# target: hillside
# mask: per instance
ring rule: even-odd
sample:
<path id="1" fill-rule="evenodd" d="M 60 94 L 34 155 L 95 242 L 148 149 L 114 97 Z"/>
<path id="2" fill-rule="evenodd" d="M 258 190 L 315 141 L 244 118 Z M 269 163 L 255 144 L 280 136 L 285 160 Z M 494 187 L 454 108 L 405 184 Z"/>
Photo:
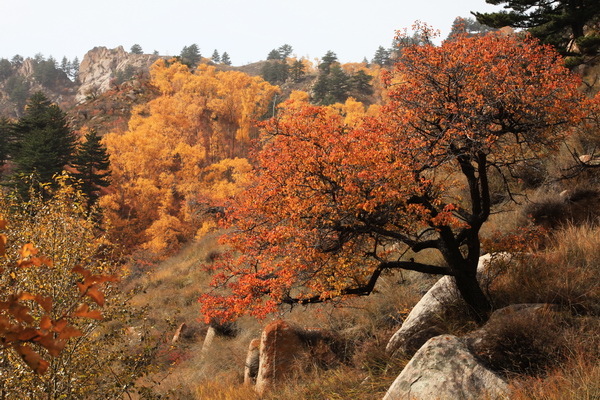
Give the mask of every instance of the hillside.
<path id="1" fill-rule="evenodd" d="M 288 45 L 273 50 L 265 61 L 237 67 L 188 54 L 175 59 L 96 46 L 80 62 L 57 65 L 53 59 L 0 60 L 1 127 L 0 172 L 3 184 L 0 205 L 0 333 L 0 398 L 143 399 L 345 399 L 386 400 L 446 398 L 540 400 L 595 399 L 600 397 L 600 156 L 600 68 L 592 55 L 571 71 L 556 51 L 520 34 L 479 35 L 463 32 L 439 45 L 424 44 L 429 28 L 421 27 L 394 56 L 383 49 L 381 63 L 339 63 L 332 50 L 316 63 L 290 56 Z M 24 97 L 39 89 L 48 96 L 38 95 L 23 109 Z"/>

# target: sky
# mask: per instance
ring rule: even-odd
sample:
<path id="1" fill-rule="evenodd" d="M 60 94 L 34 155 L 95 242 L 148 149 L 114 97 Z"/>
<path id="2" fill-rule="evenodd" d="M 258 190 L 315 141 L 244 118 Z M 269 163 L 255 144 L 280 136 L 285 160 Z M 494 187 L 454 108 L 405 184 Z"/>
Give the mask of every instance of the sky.
<path id="1" fill-rule="evenodd" d="M 390 47 L 396 31 L 409 27 L 418 19 L 441 31 L 441 38 L 446 37 L 456 16 L 469 17 L 471 11 L 491 11 L 499 9 L 480 0 L 301 0 L 99 0 L 0 0 L 0 58 L 12 58 L 16 53 L 28 58 L 40 53 L 47 57 L 51 55 L 60 62 L 64 55 L 70 60 L 77 56 L 81 60 L 86 52 L 97 46 L 112 48 L 122 45 L 128 51 L 133 44 L 140 44 L 145 54 L 157 51 L 162 55 L 178 55 L 183 47 L 196 43 L 205 57 L 210 57 L 216 48 L 220 54 L 227 51 L 234 65 L 239 66 L 265 59 L 269 51 L 285 44 L 292 45 L 295 57 L 321 58 L 328 50 L 334 51 L 341 62 L 359 62 L 366 58 L 370 60 L 379 46 Z"/>

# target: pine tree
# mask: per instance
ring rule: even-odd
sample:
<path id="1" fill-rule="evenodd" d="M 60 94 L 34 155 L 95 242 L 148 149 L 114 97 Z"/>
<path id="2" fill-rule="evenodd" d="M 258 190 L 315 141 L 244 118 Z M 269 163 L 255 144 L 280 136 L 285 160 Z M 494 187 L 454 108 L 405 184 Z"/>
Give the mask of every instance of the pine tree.
<path id="1" fill-rule="evenodd" d="M 221 57 L 221 62 L 222 64 L 230 66 L 232 63 L 229 56 L 227 52 L 224 52 Z"/>
<path id="2" fill-rule="evenodd" d="M 63 56 L 60 66 L 60 69 L 68 75 L 66 76 L 70 76 L 71 68 L 71 64 L 68 60 L 66 56 Z"/>
<path id="3" fill-rule="evenodd" d="M 76 138 L 68 125 L 66 115 L 56 104 L 52 104 L 42 92 L 37 92 L 29 99 L 24 114 L 14 126 L 14 133 L 15 141 L 9 150 L 12 159 L 15 165 L 15 173 L 12 178 L 16 186 L 24 193 L 30 186 L 19 178 L 33 174 L 40 183 L 52 183 L 54 175 L 61 172 L 66 164 L 70 163 L 75 148 Z"/>
<path id="4" fill-rule="evenodd" d="M 111 174 L 109 158 L 106 148 L 100 141 L 101 139 L 95 130 L 91 129 L 85 134 L 85 139 L 77 148 L 75 156 L 71 164 L 77 171 L 72 175 L 80 181 L 80 189 L 88 198 L 87 208 L 89 212 L 99 197 L 99 189 L 102 187 L 108 187 L 110 183 L 109 178 Z"/>
<path id="5" fill-rule="evenodd" d="M 281 56 L 280 52 L 276 49 L 272 49 L 267 56 L 267 60 L 281 60 Z"/>
<path id="6" fill-rule="evenodd" d="M 221 62 L 221 58 L 217 49 L 215 49 L 211 57 L 211 60 L 215 63 L 219 63 Z"/>
<path id="7" fill-rule="evenodd" d="M 302 60 L 295 60 L 292 65 L 290 69 L 290 75 L 292 79 L 296 82 L 299 82 L 305 74 L 305 66 Z"/>
<path id="8" fill-rule="evenodd" d="M 278 48 L 278 51 L 280 55 L 280 59 L 283 60 L 290 56 L 293 51 L 293 50 L 292 46 L 288 44 L 284 44 Z"/>
<path id="9" fill-rule="evenodd" d="M 193 44 L 189 46 L 184 46 L 180 54 L 181 63 L 188 66 L 191 69 L 195 68 L 201 60 L 201 54 L 199 48 L 197 44 Z"/>
<path id="10" fill-rule="evenodd" d="M 385 66 L 390 64 L 391 62 L 391 51 L 386 49 L 382 46 L 379 46 L 372 60 L 373 65 L 374 64 L 378 64 L 380 66 Z"/>
<path id="11" fill-rule="evenodd" d="M 143 52 L 142 47 L 138 44 L 134 44 L 130 49 L 130 53 L 133 54 L 139 54 L 137 55 L 143 54 Z"/>
<path id="12" fill-rule="evenodd" d="M 327 51 L 327 52 L 323 57 L 318 67 L 323 73 L 328 74 L 329 74 L 330 68 L 332 64 L 338 61 L 337 55 L 332 51 Z"/>
<path id="13" fill-rule="evenodd" d="M 496 28 L 500 28 L 507 25 L 511 27 L 528 29 L 531 33 L 545 43 L 553 45 L 562 53 L 570 53 L 573 49 L 571 44 L 584 37 L 584 28 L 600 16 L 600 2 L 596 0 L 558 0 L 554 1 L 540 0 L 486 0 L 487 4 L 502 5 L 506 11 L 487 13 L 473 13 L 478 22 Z"/>
<path id="14" fill-rule="evenodd" d="M 75 57 L 71 63 L 70 77 L 75 81 L 79 80 L 78 79 L 79 71 L 80 64 L 79 61 L 77 57 Z"/>

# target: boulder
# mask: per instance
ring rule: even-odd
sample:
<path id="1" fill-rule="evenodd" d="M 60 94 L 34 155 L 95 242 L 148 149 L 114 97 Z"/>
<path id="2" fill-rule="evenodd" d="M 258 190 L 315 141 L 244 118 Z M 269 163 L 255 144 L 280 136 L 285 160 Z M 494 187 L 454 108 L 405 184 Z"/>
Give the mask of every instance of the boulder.
<path id="1" fill-rule="evenodd" d="M 255 339 L 250 342 L 246 359 L 245 363 L 244 374 L 244 385 L 255 385 L 258 373 L 260 356 L 259 358 L 260 343 L 260 339 Z"/>
<path id="2" fill-rule="evenodd" d="M 414 307 L 409 314 L 398 331 L 391 338 L 386 347 L 386 352 L 391 354 L 397 351 L 401 351 L 407 354 L 413 354 L 429 339 L 440 334 L 444 333 L 440 321 L 451 307 L 467 308 L 466 304 L 462 301 L 452 276 L 445 276 L 436 282 Z M 480 257 L 478 267 L 478 275 L 480 280 L 485 277 L 485 271 L 490 260 L 494 257 L 510 257 L 505 253 L 500 253 L 495 255 L 489 254 Z"/>
<path id="3" fill-rule="evenodd" d="M 344 360 L 345 347 L 337 334 L 318 328 L 301 328 L 290 324 L 282 320 L 278 320 L 267 325 L 263 330 L 260 341 L 258 359 L 258 371 L 256 375 L 256 391 L 262 396 L 269 388 L 291 377 L 298 369 L 314 367 L 327 368 Z M 254 362 L 253 345 L 251 342 L 246 363 L 248 370 L 248 379 L 252 380 L 252 373 L 251 369 Z"/>
<path id="4" fill-rule="evenodd" d="M 480 363 L 470 352 L 465 343 L 455 336 L 449 335 L 442 335 L 428 340 L 424 346 L 419 349 L 388 390 L 383 400 L 401 400 L 460 399 L 467 400 L 503 398 L 507 398 L 509 393 L 508 385 L 504 380 Z"/>
<path id="5" fill-rule="evenodd" d="M 214 327 L 210 326 L 209 327 L 206 333 L 201 350 L 201 359 L 204 359 L 206 355 L 212 346 L 212 343 L 216 334 Z"/>
<path id="6" fill-rule="evenodd" d="M 294 361 L 301 353 L 303 345 L 301 340 L 296 331 L 291 325 L 284 321 L 278 320 L 267 325 L 263 330 L 260 341 L 259 356 L 259 367 L 256 379 L 256 384 L 255 389 L 261 396 L 271 387 L 278 382 L 290 376 L 293 371 Z"/>

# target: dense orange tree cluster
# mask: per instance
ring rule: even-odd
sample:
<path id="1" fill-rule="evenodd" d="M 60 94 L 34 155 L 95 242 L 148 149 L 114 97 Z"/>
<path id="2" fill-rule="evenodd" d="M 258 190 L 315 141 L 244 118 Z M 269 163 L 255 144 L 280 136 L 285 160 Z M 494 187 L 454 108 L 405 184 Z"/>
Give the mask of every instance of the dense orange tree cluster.
<path id="1" fill-rule="evenodd" d="M 264 125 L 264 147 L 260 153 L 252 187 L 239 195 L 227 213 L 231 230 L 223 239 L 234 250 L 214 266 L 214 291 L 200 298 L 205 319 L 232 319 L 246 313 L 261 317 L 276 310 L 279 304 L 311 303 L 346 296 L 371 294 L 380 275 L 387 270 L 402 269 L 453 276 L 460 292 L 478 319 L 485 319 L 491 307 L 475 278 L 481 244 L 478 233 L 492 211 L 489 176 L 491 168 L 508 177 L 510 170 L 524 160 L 543 157 L 557 145 L 582 118 L 586 102 L 578 91 L 579 79 L 564 68 L 557 52 L 529 37 L 490 35 L 473 37 L 462 36 L 438 46 L 429 43 L 404 47 L 399 61 L 385 78 L 390 98 L 375 116 L 365 116 L 346 125 L 343 115 L 297 101 L 282 105 L 277 116 Z M 438 251 L 446 262 L 442 267 L 399 257 L 406 249 L 417 253 L 427 249 Z"/>
<path id="2" fill-rule="evenodd" d="M 213 67 L 202 64 L 192 73 L 185 65 L 159 60 L 151 69 L 151 82 L 160 92 L 160 96 L 134 111 L 129 123 L 129 129 L 124 133 L 110 133 L 103 138 L 109 152 L 112 171 L 113 191 L 102 198 L 101 204 L 119 242 L 130 245 L 143 244 L 145 248 L 159 253 L 176 249 L 180 242 L 194 234 L 194 216 L 198 211 L 200 194 L 205 192 L 202 177 L 210 176 L 214 185 L 215 173 L 205 169 L 226 159 L 238 159 L 247 153 L 250 142 L 258 134 L 254 122 L 268 112 L 273 97 L 278 89 L 259 78 L 233 71 L 218 71 Z M 243 161 L 230 163 L 227 173 L 221 175 L 222 179 L 234 180 L 244 168 Z"/>

